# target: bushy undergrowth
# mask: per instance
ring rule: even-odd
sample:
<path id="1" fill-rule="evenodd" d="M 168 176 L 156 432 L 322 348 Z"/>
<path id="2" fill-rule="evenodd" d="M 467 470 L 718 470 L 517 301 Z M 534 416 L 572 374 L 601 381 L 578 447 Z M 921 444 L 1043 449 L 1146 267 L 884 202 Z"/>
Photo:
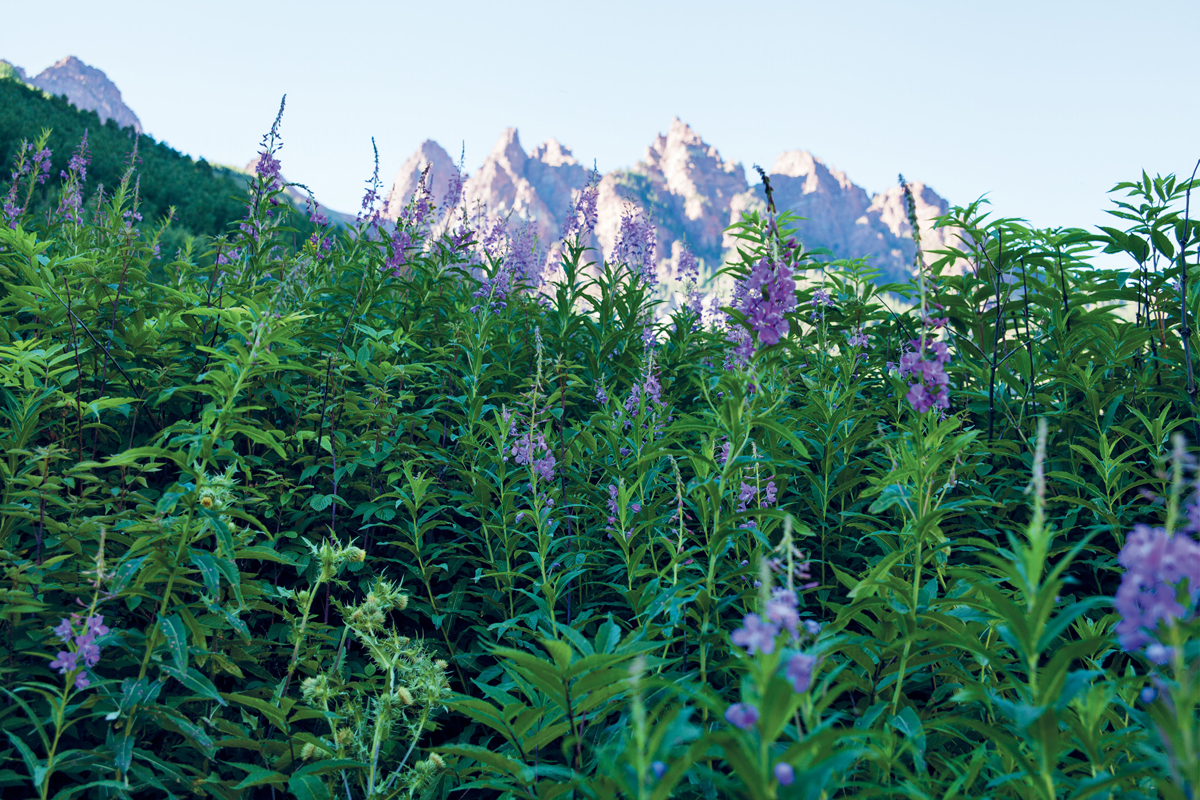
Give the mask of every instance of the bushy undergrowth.
<path id="1" fill-rule="evenodd" d="M 1126 229 L 1040 231 L 957 207 L 941 221 L 962 230 L 962 246 L 918 267 L 914 285 L 876 287 L 864 262 L 839 260 L 820 271 L 773 208 L 733 225 L 741 257 L 725 267 L 738 281 L 724 321 L 702 325 L 693 302 L 660 319 L 645 228 L 629 216 L 614 264 L 577 244 L 593 221 L 590 189 L 546 270 L 534 242 L 420 190 L 395 225 L 379 218 L 377 180 L 371 181 L 356 231 L 325 229 L 293 247 L 293 229 L 322 222 L 283 201 L 275 126 L 237 233 L 203 253 L 184 246 L 152 275 L 156 242 L 133 226 L 135 172 L 92 206 L 74 161 L 48 214 L 22 213 L 46 189 L 38 142 L 16 166 L 0 233 L 0 467 L 2 785 L 16 796 L 669 798 L 1193 798 L 1200 783 L 1200 674 L 1196 614 L 1200 566 L 1193 470 L 1197 423 L 1193 358 L 1198 291 L 1182 270 L 1194 253 L 1195 229 L 1169 206 L 1194 186 L 1167 178 L 1124 184 Z M 1127 275 L 1094 271 L 1083 257 L 1098 241 L 1139 265 Z M 891 313 L 878 293 L 890 290 L 914 299 L 911 313 Z"/>

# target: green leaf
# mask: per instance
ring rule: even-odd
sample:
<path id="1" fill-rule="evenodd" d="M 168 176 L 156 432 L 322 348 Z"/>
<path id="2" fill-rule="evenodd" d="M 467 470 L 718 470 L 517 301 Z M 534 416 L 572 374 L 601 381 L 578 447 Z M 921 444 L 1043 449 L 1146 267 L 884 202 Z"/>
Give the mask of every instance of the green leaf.
<path id="1" fill-rule="evenodd" d="M 188 668 L 188 651 L 186 631 L 180 616 L 176 614 L 166 618 L 160 617 L 161 626 L 167 641 L 168 647 L 177 668 L 181 673 L 185 673 Z"/>
<path id="2" fill-rule="evenodd" d="M 168 676 L 176 679 L 186 687 L 197 694 L 219 702 L 223 706 L 228 705 L 227 701 L 223 698 L 209 679 L 193 668 L 189 668 L 185 672 L 167 665 L 160 665 L 161 671 Z"/>
<path id="3" fill-rule="evenodd" d="M 278 706 L 265 700 L 247 695 L 234 693 L 223 693 L 222 697 L 229 701 L 255 710 L 264 715 L 269 722 L 286 735 L 289 731 L 286 713 Z"/>
<path id="4" fill-rule="evenodd" d="M 39 788 L 41 782 L 36 779 L 39 773 L 44 771 L 40 761 L 29 747 L 21 738 L 16 736 L 11 731 L 6 731 L 9 740 L 20 753 L 35 789 Z"/>
<path id="5" fill-rule="evenodd" d="M 367 766 L 361 762 L 351 759 L 337 758 L 322 760 L 307 764 L 296 770 L 295 775 L 319 775 L 348 770 L 364 770 Z"/>
<path id="6" fill-rule="evenodd" d="M 288 791 L 295 795 L 298 800 L 331 800 L 330 794 L 325 784 L 319 776 L 311 774 L 302 774 L 296 773 L 288 781 Z"/>
<path id="7" fill-rule="evenodd" d="M 272 770 L 257 766 L 232 764 L 244 769 L 249 768 L 249 774 L 233 788 L 239 790 L 261 785 L 274 784 L 281 784 L 289 781 L 288 776 Z"/>

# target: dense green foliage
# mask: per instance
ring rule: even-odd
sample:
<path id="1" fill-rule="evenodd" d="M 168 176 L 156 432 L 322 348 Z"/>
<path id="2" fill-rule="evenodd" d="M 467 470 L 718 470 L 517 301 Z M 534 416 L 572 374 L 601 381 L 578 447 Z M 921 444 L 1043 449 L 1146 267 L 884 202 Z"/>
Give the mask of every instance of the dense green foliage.
<path id="1" fill-rule="evenodd" d="M 53 153 L 51 175 L 55 178 L 67 167 L 71 154 L 87 131 L 92 158 L 88 176 L 93 187 L 102 186 L 110 194 L 121 181 L 136 137 L 140 162 L 138 166 L 140 212 L 148 223 L 158 223 L 173 206 L 175 210 L 174 230 L 168 238 L 174 243 L 186 236 L 218 236 L 229 232 L 229 225 L 241 219 L 245 212 L 246 179 L 226 167 L 213 167 L 204 160 L 195 161 L 146 135 L 137 135 L 132 128 L 120 129 L 112 119 L 102 124 L 94 111 L 79 111 L 63 97 L 51 97 L 14 79 L 0 79 L 0 175 L 7 177 L 13 170 L 22 141 L 34 141 L 45 128 L 51 131 L 47 145 Z M 57 194 L 49 191 L 30 212 L 45 214 L 57 204 Z"/>
<path id="2" fill-rule="evenodd" d="M 702 327 L 685 308 L 644 336 L 655 294 L 629 265 L 598 263 L 569 239 L 558 279 L 541 294 L 497 289 L 504 259 L 471 244 L 471 230 L 432 237 L 414 213 L 377 237 L 369 225 L 293 248 L 269 176 L 255 181 L 236 259 L 221 266 L 187 246 L 151 281 L 151 244 L 125 223 L 129 179 L 84 223 L 31 214 L 0 230 L 0 625 L 0 786 L 25 796 L 167 797 L 831 798 L 838 797 L 989 798 L 1188 797 L 1200 778 L 1200 680 L 1194 623 L 1172 625 L 1174 656 L 1162 667 L 1116 645 L 1111 597 L 1122 575 L 1116 557 L 1134 523 L 1178 525 L 1183 485 L 1165 472 L 1179 430 L 1196 440 L 1191 358 L 1200 293 L 1188 282 L 1183 305 L 1168 284 L 1195 255 L 1193 234 L 1167 206 L 1184 195 L 1173 179 L 1130 183 L 1129 230 L 1108 230 L 1106 247 L 1131 253 L 1143 268 L 1126 275 L 1090 270 L 1084 231 L 1037 231 L 957 207 L 943 221 L 963 229 L 964 246 L 921 271 L 917 285 L 877 287 L 864 263 L 841 260 L 820 271 L 829 305 L 800 289 L 787 335 L 727 369 L 728 330 Z M 926 335 L 949 345 L 950 409 L 916 412 L 893 365 L 908 340 Z M 763 606 L 772 581 L 795 588 L 809 635 L 750 657 L 730 636 Z M 789 219 L 747 215 L 733 230 L 743 247 L 730 271 L 743 278 L 764 258 L 798 272 L 815 269 L 808 254 L 780 248 Z M 880 290 L 921 295 L 912 314 L 894 315 L 879 300 Z M 723 715 L 737 702 L 761 709 L 759 720 L 732 726 Z M 815 657 L 808 677 L 792 673 L 797 656 Z M 921 306 L 946 323 L 923 327 Z"/>

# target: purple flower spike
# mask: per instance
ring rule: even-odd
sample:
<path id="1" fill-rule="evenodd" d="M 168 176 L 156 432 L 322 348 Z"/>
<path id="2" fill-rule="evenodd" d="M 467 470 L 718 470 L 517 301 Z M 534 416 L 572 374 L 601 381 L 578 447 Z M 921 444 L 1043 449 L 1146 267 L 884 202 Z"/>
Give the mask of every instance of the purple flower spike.
<path id="1" fill-rule="evenodd" d="M 768 655 L 773 652 L 775 645 L 775 638 L 779 632 L 779 628 L 772 624 L 763 622 L 757 614 L 746 614 L 743 623 L 743 627 L 736 630 L 731 634 L 731 639 L 734 644 L 744 647 L 752 655 L 758 651 Z"/>
<path id="2" fill-rule="evenodd" d="M 772 598 L 766 603 L 765 615 L 771 622 L 781 626 L 792 634 L 796 635 L 799 618 L 797 607 L 798 601 L 794 591 L 783 589 L 775 589 Z"/>
<path id="3" fill-rule="evenodd" d="M 776 779 L 780 785 L 785 786 L 791 785 L 794 780 L 794 771 L 791 765 L 784 762 L 779 762 L 774 768 L 774 774 Z"/>
<path id="4" fill-rule="evenodd" d="M 743 730 L 747 730 L 753 727 L 757 721 L 759 716 L 757 708 L 751 704 L 739 703 L 730 706 L 725 713 L 725 719 L 731 724 Z"/>
<path id="5" fill-rule="evenodd" d="M 1155 663 L 1163 664 L 1171 659 L 1170 649 L 1155 640 L 1154 633 L 1159 624 L 1183 617 L 1189 612 L 1179 601 L 1178 584 L 1188 577 L 1186 597 L 1191 606 L 1200 598 L 1200 581 L 1191 576 L 1200 575 L 1200 543 L 1183 531 L 1170 535 L 1163 528 L 1137 524 L 1129 535 L 1118 557 L 1119 563 L 1126 569 L 1114 599 L 1114 606 L 1122 618 L 1116 627 L 1119 643 L 1124 650 L 1132 651 L 1146 648 L 1146 656 Z"/>
<path id="6" fill-rule="evenodd" d="M 811 684 L 813 671 L 816 665 L 817 660 L 815 656 L 799 653 L 791 657 L 788 664 L 786 675 L 793 683 L 794 690 L 799 693 L 808 690 Z"/>

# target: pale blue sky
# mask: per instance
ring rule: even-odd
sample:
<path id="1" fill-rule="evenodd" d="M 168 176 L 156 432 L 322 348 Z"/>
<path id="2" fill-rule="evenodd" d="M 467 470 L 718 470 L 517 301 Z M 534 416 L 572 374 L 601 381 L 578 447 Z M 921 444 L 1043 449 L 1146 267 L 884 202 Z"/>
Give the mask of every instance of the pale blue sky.
<path id="1" fill-rule="evenodd" d="M 376 136 L 385 185 L 424 138 L 436 139 L 456 160 L 465 141 L 467 169 L 477 169 L 505 126 L 517 126 L 526 151 L 552 136 L 603 171 L 634 164 L 677 114 L 728 159 L 769 167 L 783 150 L 807 149 L 870 192 L 883 191 L 902 172 L 962 206 L 987 192 L 995 215 L 1026 217 L 1035 227 L 1112 225 L 1107 189 L 1147 172 L 1188 176 L 1200 155 L 1200 105 L 1195 94 L 1200 3 L 1196 0 L 945 2 L 778 2 L 758 1 L 452 2 L 140 2 L 60 0 L 52 5 L 4 2 L 0 55 L 34 74 L 69 53 L 107 72 L 152 135 L 193 156 L 242 166 L 252 157 L 285 92 L 283 171 L 290 179 L 308 183 L 325 205 L 355 211 L 372 168 L 370 136 Z"/>

